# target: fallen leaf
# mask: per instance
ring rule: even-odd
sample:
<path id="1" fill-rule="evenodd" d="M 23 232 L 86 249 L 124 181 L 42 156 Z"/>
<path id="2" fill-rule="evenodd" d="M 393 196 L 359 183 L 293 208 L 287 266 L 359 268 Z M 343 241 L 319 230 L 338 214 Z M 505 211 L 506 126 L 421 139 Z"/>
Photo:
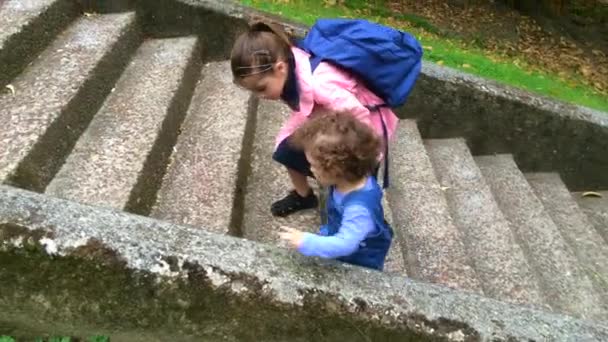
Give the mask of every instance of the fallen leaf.
<path id="1" fill-rule="evenodd" d="M 580 196 L 583 197 L 594 197 L 601 198 L 603 197 L 602 194 L 598 193 L 599 192 L 587 191 L 589 192 L 585 192 Z"/>
<path id="2" fill-rule="evenodd" d="M 5 86 L 10 91 L 12 95 L 15 95 L 15 89 L 13 85 L 10 84 Z"/>
<path id="3" fill-rule="evenodd" d="M 513 59 L 517 59 L 516 65 L 527 73 L 531 71 L 553 74 L 561 73 L 560 78 L 566 81 L 565 88 L 569 89 L 574 83 L 578 86 L 585 85 L 603 96 L 608 95 L 608 51 L 603 50 L 597 43 L 598 39 L 592 37 L 583 40 L 548 30 L 534 18 L 523 16 L 515 10 L 497 12 L 484 5 L 470 5 L 458 7 L 448 5 L 451 1 L 404 1 L 391 0 L 384 2 L 366 2 L 368 8 L 378 8 L 371 3 L 386 5 L 392 15 L 391 24 L 405 28 L 416 27 L 415 34 L 420 40 L 425 39 L 423 46 L 424 51 L 434 55 L 434 44 L 426 39 L 438 38 L 450 45 L 467 48 L 476 47 L 473 43 L 479 41 L 483 43 L 481 49 L 485 55 L 502 63 L 513 63 Z M 446 36 L 431 33 L 418 25 L 411 25 L 411 21 L 401 17 L 402 14 L 410 14 L 421 17 L 432 26 L 450 34 Z M 464 64 L 470 64 L 472 69 L 476 69 L 477 65 L 468 63 L 468 59 L 454 60 L 449 63 L 455 63 L 460 69 L 470 71 Z M 608 0 L 587 0 L 589 3 Z M 436 65 L 443 65 L 434 58 Z M 476 3 L 486 3 L 489 1 L 480 1 Z"/>
<path id="4" fill-rule="evenodd" d="M 442 60 L 440 60 L 435 63 L 439 65 L 444 65 L 444 61 Z"/>
<path id="5" fill-rule="evenodd" d="M 580 72 L 586 77 L 589 77 L 592 73 L 592 71 L 590 67 L 588 66 L 584 66 L 579 68 Z"/>
<path id="6" fill-rule="evenodd" d="M 462 67 L 465 68 L 471 68 L 471 65 L 467 64 L 463 64 Z"/>

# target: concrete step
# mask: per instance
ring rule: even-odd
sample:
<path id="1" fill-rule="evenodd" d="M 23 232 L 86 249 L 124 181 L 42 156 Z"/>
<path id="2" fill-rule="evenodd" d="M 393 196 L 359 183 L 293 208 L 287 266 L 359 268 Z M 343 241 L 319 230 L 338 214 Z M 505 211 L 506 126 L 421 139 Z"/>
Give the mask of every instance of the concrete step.
<path id="1" fill-rule="evenodd" d="M 398 273 L 402 275 L 407 276 L 407 272 L 402 245 L 397 236 L 394 236 L 392 243 L 385 261 L 384 270 L 386 272 L 394 273 Z M 394 228 L 394 221 L 392 211 L 389 204 L 386 195 L 383 198 L 383 206 L 385 214 L 385 218 L 388 223 Z M 380 180 L 378 184 L 382 184 L 382 180 Z"/>
<path id="2" fill-rule="evenodd" d="M 485 294 L 492 298 L 520 303 L 543 305 L 543 299 L 540 293 L 538 282 L 528 264 L 521 248 L 514 237 L 508 222 L 504 217 L 472 156 L 468 147 L 463 139 L 443 139 L 439 140 L 425 140 L 425 144 L 440 183 L 444 190 L 454 222 L 460 230 L 464 238 L 464 244 L 478 276 Z"/>
<path id="3" fill-rule="evenodd" d="M 603 299 L 603 305 L 608 307 L 608 245 L 589 221 L 587 217 L 581 210 L 557 173 L 538 173 L 536 174 L 527 174 L 526 178 L 550 215 L 566 241 L 572 249 L 591 280 Z"/>
<path id="4" fill-rule="evenodd" d="M 217 233 L 238 235 L 237 227 L 241 225 L 233 216 L 243 209 L 235 206 L 242 194 L 244 185 L 238 182 L 248 165 L 247 159 L 253 138 L 257 101 L 247 92 L 233 85 L 229 62 L 210 63 L 203 68 L 201 80 L 197 87 L 172 156 L 170 164 L 160 189 L 157 202 L 152 211 L 151 216 L 176 223 L 199 226 Z"/>
<path id="5" fill-rule="evenodd" d="M 476 274 L 470 265 L 461 236 L 450 215 L 444 194 L 437 179 L 415 122 L 411 120 L 402 120 L 396 138 L 391 147 L 391 159 L 390 168 L 391 184 L 387 191 L 388 198 L 394 219 L 394 228 L 397 239 L 402 245 L 408 275 L 414 278 L 477 292 L 482 291 Z"/>
<path id="6" fill-rule="evenodd" d="M 598 292 L 593 288 L 592 283 L 578 262 L 574 253 L 561 234 L 510 155 L 481 156 L 475 158 L 501 209 L 510 223 L 516 238 L 521 244 L 531 266 L 539 276 L 541 288 L 546 302 L 556 310 L 589 319 L 606 319 L 606 313 L 600 305 L 601 301 Z"/>
<path id="7" fill-rule="evenodd" d="M 14 0 L 0 1 L 0 88 L 2 88 L 21 72 L 77 15 L 76 1 L 64 0 L 38 0 L 34 1 Z"/>
<path id="8" fill-rule="evenodd" d="M 8 93 L 0 96 L 0 120 L 3 124 L 0 128 L 0 182 L 7 183 L 32 190 L 43 191 L 61 165 L 76 141 L 88 124 L 128 62 L 133 51 L 140 42 L 134 13 L 81 17 L 57 38 L 41 55 L 37 60 L 12 82 L 16 94 Z"/>
<path id="9" fill-rule="evenodd" d="M 182 122 L 200 71 L 200 54 L 195 37 L 147 40 L 138 50 L 116 86 L 77 143 L 66 162 L 49 185 L 46 192 L 51 195 L 88 204 L 146 214 L 153 203 L 180 126 Z"/>
<path id="10" fill-rule="evenodd" d="M 592 224 L 600 235 L 601 235 L 606 243 L 608 243 L 608 191 L 600 191 L 599 193 L 603 197 L 593 197 L 591 196 L 583 197 L 584 192 L 578 192 L 573 194 L 573 195 L 579 206 L 587 216 Z"/>
<path id="11" fill-rule="evenodd" d="M 256 128 L 252 154 L 251 169 L 248 178 L 245 196 L 243 224 L 241 230 L 245 238 L 262 242 L 277 243 L 279 239 L 278 234 L 282 225 L 310 232 L 318 231 L 320 224 L 320 218 L 318 210 L 308 210 L 295 213 L 285 218 L 276 218 L 271 215 L 270 208 L 273 202 L 285 196 L 293 188 L 290 181 L 285 168 L 271 159 L 275 144 L 275 137 L 281 125 L 290 113 L 289 108 L 280 102 L 261 100 L 258 107 Z"/>

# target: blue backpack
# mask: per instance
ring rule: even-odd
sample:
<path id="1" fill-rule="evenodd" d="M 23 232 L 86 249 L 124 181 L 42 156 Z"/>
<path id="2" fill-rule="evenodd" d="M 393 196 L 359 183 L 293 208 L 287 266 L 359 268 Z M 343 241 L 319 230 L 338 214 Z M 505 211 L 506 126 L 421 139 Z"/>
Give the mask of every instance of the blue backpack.
<path id="1" fill-rule="evenodd" d="M 311 67 L 313 71 L 321 61 L 330 62 L 347 70 L 361 78 L 369 89 L 385 101 L 384 105 L 391 107 L 398 107 L 405 103 L 416 81 L 421 69 L 421 60 L 423 51 L 418 41 L 411 34 L 364 20 L 356 19 L 319 19 L 311 28 L 306 37 L 298 42 L 297 46 L 311 54 Z"/>

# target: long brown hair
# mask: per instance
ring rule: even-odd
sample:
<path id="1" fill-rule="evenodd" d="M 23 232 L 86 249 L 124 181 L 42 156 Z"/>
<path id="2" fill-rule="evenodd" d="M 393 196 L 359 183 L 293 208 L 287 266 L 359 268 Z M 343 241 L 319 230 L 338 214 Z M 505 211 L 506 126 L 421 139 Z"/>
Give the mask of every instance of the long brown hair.
<path id="1" fill-rule="evenodd" d="M 231 67 L 234 78 L 240 78 L 255 74 L 260 74 L 272 70 L 272 65 L 278 61 L 286 60 L 290 53 L 290 49 L 292 45 L 288 36 L 280 26 L 262 21 L 259 21 L 252 24 L 247 32 L 238 37 L 233 47 L 231 54 Z"/>

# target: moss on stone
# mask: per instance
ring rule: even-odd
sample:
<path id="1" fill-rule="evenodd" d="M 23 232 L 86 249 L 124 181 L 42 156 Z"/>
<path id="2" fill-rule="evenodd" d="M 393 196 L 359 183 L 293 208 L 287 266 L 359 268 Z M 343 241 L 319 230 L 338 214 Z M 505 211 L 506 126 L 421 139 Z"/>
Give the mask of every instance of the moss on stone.
<path id="1" fill-rule="evenodd" d="M 40 248 L 10 249 L 0 252 L 0 307 L 8 308 L 0 313 L 0 334 L 12 332 L 7 325 L 8 317 L 26 317 L 31 322 L 21 322 L 23 326 L 39 325 L 58 328 L 47 333 L 64 336 L 89 336 L 93 334 L 111 334 L 141 331 L 173 337 L 177 340 L 202 337 L 217 340 L 240 340 L 347 341 L 393 340 L 406 341 L 434 340 L 412 332 L 405 326 L 390 330 L 374 322 L 356 320 L 340 300 L 321 293 L 302 293 L 304 303 L 303 307 L 278 303 L 264 289 L 264 282 L 243 274 L 221 274 L 230 280 L 218 288 L 213 286 L 207 270 L 198 265 L 185 263 L 181 265 L 183 277 L 168 278 L 127 269 L 113 254 L 101 249 L 83 258 L 83 251 L 94 247 L 89 246 L 69 256 L 47 256 Z M 233 291 L 236 286 L 243 288 L 238 294 Z M 19 336 L 30 339 L 36 336 Z M 359 308 L 365 309 L 364 302 Z"/>

